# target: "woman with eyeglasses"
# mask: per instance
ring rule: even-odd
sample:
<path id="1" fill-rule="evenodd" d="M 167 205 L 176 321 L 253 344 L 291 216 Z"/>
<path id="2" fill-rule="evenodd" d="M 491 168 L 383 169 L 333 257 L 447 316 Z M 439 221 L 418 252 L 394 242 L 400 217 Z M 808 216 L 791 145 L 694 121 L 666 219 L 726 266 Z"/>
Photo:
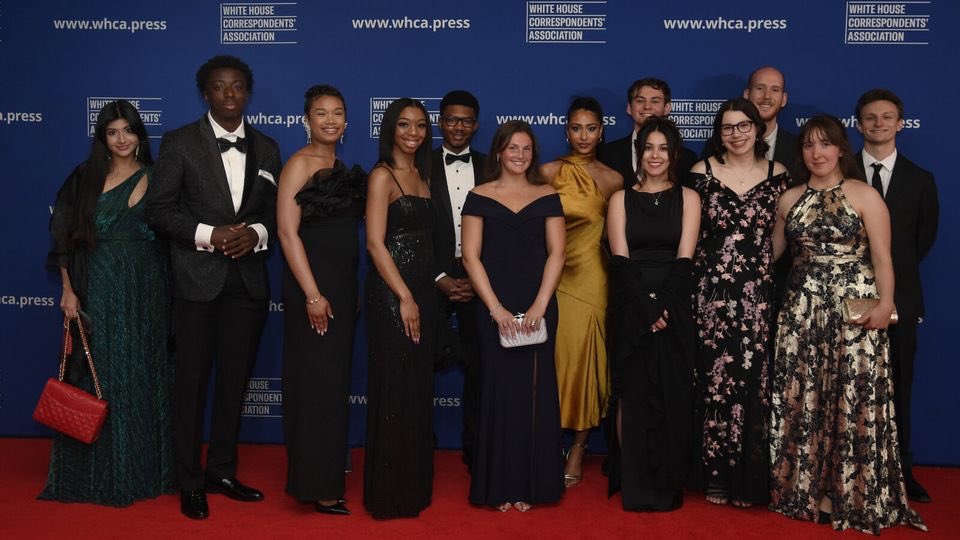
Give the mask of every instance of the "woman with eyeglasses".
<path id="1" fill-rule="evenodd" d="M 788 175 L 783 165 L 766 159 L 767 144 L 763 140 L 765 127 L 755 106 L 745 98 L 736 98 L 723 102 L 715 117 L 712 141 L 717 152 L 693 166 L 691 172 L 702 201 L 700 236 L 695 256 L 696 320 L 701 346 L 696 362 L 695 456 L 691 478 L 692 487 L 704 490 L 708 502 L 744 508 L 769 501 L 768 427 L 769 423 L 768 352 L 773 253 L 772 236 L 779 197 L 787 189 Z"/>

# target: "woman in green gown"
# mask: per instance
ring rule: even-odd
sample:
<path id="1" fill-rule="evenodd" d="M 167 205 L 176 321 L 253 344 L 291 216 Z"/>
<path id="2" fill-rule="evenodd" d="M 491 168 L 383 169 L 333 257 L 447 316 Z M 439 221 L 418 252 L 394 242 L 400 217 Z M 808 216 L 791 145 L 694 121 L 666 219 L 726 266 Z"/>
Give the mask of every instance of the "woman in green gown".
<path id="1" fill-rule="evenodd" d="M 50 225 L 53 245 L 47 259 L 47 269 L 60 273 L 63 289 L 60 306 L 66 318 L 75 319 L 82 309 L 90 335 L 91 352 L 109 410 L 107 420 L 98 439 L 90 446 L 55 432 L 47 483 L 39 499 L 121 506 L 174 491 L 169 403 L 174 371 L 168 355 L 169 298 L 166 265 L 159 241 L 143 220 L 143 197 L 149 180 L 151 159 L 146 130 L 135 107 L 125 100 L 110 102 L 99 112 L 90 157 L 74 170 L 58 193 Z M 72 362 L 68 382 L 91 391 L 90 371 L 80 362 Z"/>

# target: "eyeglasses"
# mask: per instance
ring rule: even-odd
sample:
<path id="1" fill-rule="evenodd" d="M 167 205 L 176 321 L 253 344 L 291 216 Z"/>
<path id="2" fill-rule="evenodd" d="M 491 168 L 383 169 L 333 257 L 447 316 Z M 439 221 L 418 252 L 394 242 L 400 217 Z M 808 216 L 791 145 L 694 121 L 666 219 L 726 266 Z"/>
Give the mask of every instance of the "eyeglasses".
<path id="1" fill-rule="evenodd" d="M 720 131 L 722 135 L 727 136 L 732 135 L 735 127 L 740 133 L 748 133 L 752 128 L 754 124 L 751 120 L 747 120 L 734 124 L 722 124 L 720 127 Z"/>
<path id="2" fill-rule="evenodd" d="M 476 117 L 460 117 L 449 115 L 447 115 L 442 117 L 444 124 L 448 127 L 455 127 L 459 122 L 466 128 L 472 128 L 476 123 Z"/>

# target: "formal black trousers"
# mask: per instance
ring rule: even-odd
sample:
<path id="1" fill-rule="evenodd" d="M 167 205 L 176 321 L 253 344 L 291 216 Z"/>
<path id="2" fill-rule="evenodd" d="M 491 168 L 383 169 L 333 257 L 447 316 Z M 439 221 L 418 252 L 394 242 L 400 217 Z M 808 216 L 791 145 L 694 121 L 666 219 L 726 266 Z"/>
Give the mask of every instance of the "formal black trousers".
<path id="1" fill-rule="evenodd" d="M 207 474 L 214 478 L 231 478 L 237 474 L 237 445 L 244 392 L 257 352 L 268 309 L 268 299 L 253 299 L 247 291 L 235 262 L 230 267 L 223 289 L 217 297 L 207 302 L 198 302 L 175 298 L 172 321 L 175 351 L 174 425 L 177 481 L 181 490 L 197 490 L 204 486 L 204 472 L 201 462 L 202 433 L 210 374 L 215 365 L 214 376 L 210 438 L 206 464 Z"/>
<path id="2" fill-rule="evenodd" d="M 911 404 L 915 354 L 917 347 L 917 320 L 910 321 L 908 317 L 902 317 L 899 323 L 888 326 L 888 333 L 890 341 L 890 361 L 893 373 L 895 416 L 898 432 L 898 442 L 900 450 L 903 470 L 905 478 L 912 478 L 912 454 L 910 450 L 911 430 Z"/>
<path id="3" fill-rule="evenodd" d="M 481 301 L 475 297 L 467 302 L 446 302 L 444 313 L 448 316 L 452 313 L 456 315 L 458 326 L 458 335 L 463 353 L 464 384 L 461 404 L 463 417 L 463 425 L 461 441 L 466 463 L 471 463 L 472 451 L 476 441 L 480 379 L 479 374 L 479 346 L 476 328 L 476 310 L 475 303 Z M 451 277 L 459 279 L 468 277 L 462 263 L 458 258 L 451 272 Z"/>

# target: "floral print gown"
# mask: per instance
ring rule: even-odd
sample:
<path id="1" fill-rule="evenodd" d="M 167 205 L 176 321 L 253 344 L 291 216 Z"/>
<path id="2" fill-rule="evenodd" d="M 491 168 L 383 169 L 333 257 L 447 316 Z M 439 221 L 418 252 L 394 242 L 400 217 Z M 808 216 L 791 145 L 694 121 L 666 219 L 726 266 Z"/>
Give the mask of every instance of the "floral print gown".
<path id="1" fill-rule="evenodd" d="M 861 219 L 845 197 L 841 185 L 822 191 L 807 189 L 786 216 L 785 234 L 795 257 L 778 323 L 775 369 L 772 385 L 772 421 L 771 442 L 772 482 L 771 509 L 797 519 L 817 520 L 820 500 L 825 496 L 833 499 L 832 526 L 838 530 L 850 528 L 879 535 L 880 528 L 904 522 L 926 530 L 920 518 L 908 505 L 900 461 L 894 412 L 892 370 L 888 360 L 889 342 L 885 332 L 842 322 L 841 303 L 843 298 L 877 297 L 877 289 L 870 260 L 868 239 Z"/>
<path id="2" fill-rule="evenodd" d="M 701 343 L 696 366 L 695 456 L 690 483 L 692 487 L 745 503 L 765 504 L 769 497 L 768 429 L 769 425 L 768 353 L 773 254 L 772 237 L 778 199 L 788 184 L 788 174 L 773 175 L 774 163 L 770 161 L 767 178 L 740 196 L 714 176 L 708 159 L 705 175 L 693 175 L 702 200 L 701 231 L 695 258 L 697 286 L 696 301 L 696 322 Z"/>

